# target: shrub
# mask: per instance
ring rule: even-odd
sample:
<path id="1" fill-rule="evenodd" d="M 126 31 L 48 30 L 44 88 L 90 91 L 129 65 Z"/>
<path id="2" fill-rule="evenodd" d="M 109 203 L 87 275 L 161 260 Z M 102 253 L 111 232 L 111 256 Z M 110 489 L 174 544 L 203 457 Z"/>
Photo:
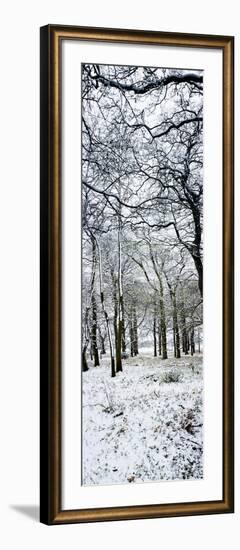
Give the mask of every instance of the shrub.
<path id="1" fill-rule="evenodd" d="M 182 380 L 182 376 L 180 372 L 175 369 L 173 369 L 169 371 L 164 373 L 162 376 L 162 382 L 165 383 L 172 383 L 181 382 Z"/>

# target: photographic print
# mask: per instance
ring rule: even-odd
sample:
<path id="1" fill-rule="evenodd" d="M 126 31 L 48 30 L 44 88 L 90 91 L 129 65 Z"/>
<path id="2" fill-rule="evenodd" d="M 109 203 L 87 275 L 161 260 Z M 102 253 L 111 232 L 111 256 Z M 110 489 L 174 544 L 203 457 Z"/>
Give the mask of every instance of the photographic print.
<path id="1" fill-rule="evenodd" d="M 82 485 L 131 484 L 157 481 L 202 479 L 204 475 L 203 460 L 204 452 L 203 376 L 204 354 L 203 321 L 203 204 L 204 197 L 203 132 L 204 71 L 194 69 L 129 66 L 83 63 L 81 67 L 81 113 L 82 180 L 81 185 L 82 211 L 82 472 Z"/>
<path id="2" fill-rule="evenodd" d="M 40 330 L 41 334 L 40 521 L 48 525 L 87 522 L 184 516 L 233 512 L 234 508 L 234 359 L 233 211 L 234 91 L 234 37 L 139 30 L 47 25 L 40 30 L 41 170 L 41 277 Z"/>

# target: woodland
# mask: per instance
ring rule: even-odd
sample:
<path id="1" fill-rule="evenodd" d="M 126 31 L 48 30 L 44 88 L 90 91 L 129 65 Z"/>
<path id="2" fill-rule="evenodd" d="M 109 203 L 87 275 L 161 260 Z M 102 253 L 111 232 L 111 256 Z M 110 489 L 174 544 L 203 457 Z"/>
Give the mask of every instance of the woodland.
<path id="1" fill-rule="evenodd" d="M 83 64 L 81 70 L 82 104 L 82 354 L 83 424 L 86 483 L 111 482 L 143 480 L 201 477 L 201 445 L 197 439 L 201 425 L 199 420 L 202 391 L 203 313 L 203 72 L 195 70 L 88 64 Z M 183 400 L 175 401 L 181 386 L 186 402 L 190 387 L 197 400 L 189 404 L 186 417 L 190 423 L 187 436 L 195 434 L 195 449 L 198 457 L 192 470 L 176 468 L 180 458 L 169 462 L 165 457 L 167 468 L 160 473 L 161 460 L 156 458 L 155 467 L 148 468 L 142 465 L 133 475 L 127 461 L 125 471 L 116 466 L 105 466 L 103 475 L 100 457 L 104 451 L 97 438 L 100 431 L 96 417 L 99 413 L 112 416 L 112 430 L 126 417 L 124 431 L 129 422 L 126 402 L 132 400 L 136 403 L 147 391 L 147 410 L 153 410 L 152 422 L 156 423 L 157 408 L 170 399 L 169 389 L 160 404 L 158 392 L 152 388 L 156 383 L 162 388 L 171 386 L 177 409 Z M 141 426 L 136 430 L 140 437 L 134 453 L 143 443 Z M 107 450 L 107 431 L 101 438 Z M 126 385 L 125 405 L 121 401 Z M 153 385 L 148 392 L 149 376 Z M 99 463 L 99 475 L 93 474 Z M 136 426 L 132 437 L 135 442 Z M 125 461 L 121 452 L 121 464 Z M 87 469 L 91 462 L 91 473 Z M 116 432 L 114 442 L 119 437 Z"/>

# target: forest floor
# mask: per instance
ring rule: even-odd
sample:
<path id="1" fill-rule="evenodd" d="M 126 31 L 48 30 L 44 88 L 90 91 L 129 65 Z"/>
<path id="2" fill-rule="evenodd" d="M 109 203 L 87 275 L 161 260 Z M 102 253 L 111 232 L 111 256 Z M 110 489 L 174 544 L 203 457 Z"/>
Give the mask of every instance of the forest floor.
<path id="1" fill-rule="evenodd" d="M 83 460 L 82 473 L 84 485 L 96 485 L 167 480 L 198 479 L 203 477 L 203 420 L 202 411 L 203 385 L 202 356 L 197 353 L 194 357 L 184 356 L 180 359 L 171 358 L 164 361 L 147 355 L 123 360 L 123 372 L 117 374 L 115 378 L 110 377 L 109 357 L 102 360 L 102 367 L 92 368 L 83 374 L 82 393 L 82 456 Z"/>

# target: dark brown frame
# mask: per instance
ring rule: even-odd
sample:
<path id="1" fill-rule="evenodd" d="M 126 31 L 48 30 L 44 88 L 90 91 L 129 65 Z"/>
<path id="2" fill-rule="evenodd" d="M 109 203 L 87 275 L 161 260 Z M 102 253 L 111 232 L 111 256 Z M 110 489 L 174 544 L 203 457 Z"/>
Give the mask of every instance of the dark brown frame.
<path id="1" fill-rule="evenodd" d="M 49 25 L 41 28 L 40 35 L 41 57 L 40 65 L 41 75 L 41 125 L 41 254 L 41 371 L 40 375 L 41 405 L 40 442 L 41 446 L 40 463 L 40 521 L 47 524 L 54 524 L 177 516 L 234 512 L 234 432 L 233 409 L 234 383 L 233 372 L 233 317 L 234 313 L 233 254 L 233 107 L 234 72 L 233 66 L 234 38 L 229 36 L 213 36 L 143 31 Z M 61 510 L 61 106 L 61 43 L 63 39 L 74 40 L 86 40 L 175 46 L 217 48 L 223 51 L 223 250 L 223 499 L 219 501 L 194 502 L 167 504 L 129 506 L 108 508 L 70 510 Z"/>

